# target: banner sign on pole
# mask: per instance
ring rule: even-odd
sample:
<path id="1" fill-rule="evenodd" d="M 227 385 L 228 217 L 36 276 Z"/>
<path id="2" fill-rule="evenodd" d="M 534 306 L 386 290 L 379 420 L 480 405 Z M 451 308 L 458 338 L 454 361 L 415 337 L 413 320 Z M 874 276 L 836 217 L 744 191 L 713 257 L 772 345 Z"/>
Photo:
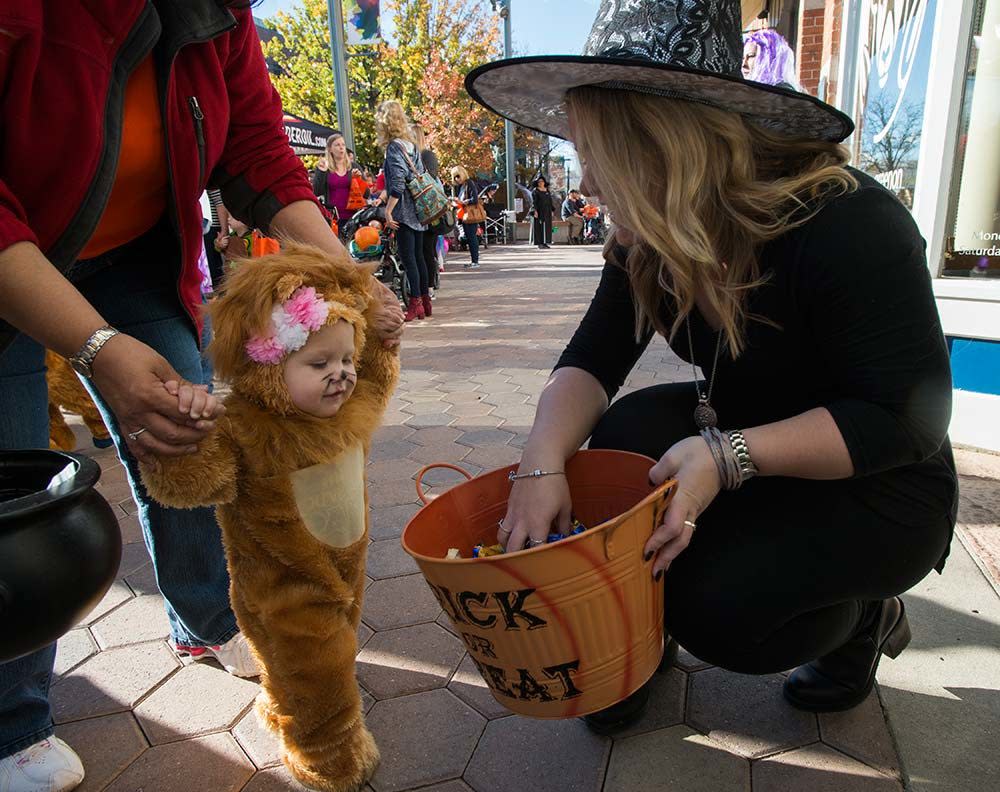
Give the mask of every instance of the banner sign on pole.
<path id="1" fill-rule="evenodd" d="M 346 43 L 353 46 L 379 44 L 382 40 L 380 26 L 380 0 L 344 0 L 345 19 L 347 35 Z"/>

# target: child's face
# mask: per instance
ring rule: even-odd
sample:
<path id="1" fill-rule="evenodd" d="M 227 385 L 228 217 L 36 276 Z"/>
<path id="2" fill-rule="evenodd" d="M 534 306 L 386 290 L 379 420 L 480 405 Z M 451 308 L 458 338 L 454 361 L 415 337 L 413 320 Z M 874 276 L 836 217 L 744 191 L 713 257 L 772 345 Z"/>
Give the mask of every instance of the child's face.
<path id="1" fill-rule="evenodd" d="M 299 410 L 314 417 L 327 418 L 334 416 L 352 394 L 357 380 L 356 370 L 353 360 L 355 352 L 353 325 L 341 319 L 333 325 L 328 325 L 313 333 L 302 348 L 288 356 L 284 364 L 284 378 L 292 402 Z"/>

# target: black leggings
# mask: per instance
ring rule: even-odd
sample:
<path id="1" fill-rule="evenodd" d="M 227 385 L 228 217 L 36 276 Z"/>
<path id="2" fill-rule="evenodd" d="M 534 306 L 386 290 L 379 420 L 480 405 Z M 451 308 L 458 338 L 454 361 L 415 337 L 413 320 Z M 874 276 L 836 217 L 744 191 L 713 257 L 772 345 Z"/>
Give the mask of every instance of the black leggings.
<path id="1" fill-rule="evenodd" d="M 534 218 L 533 223 L 533 240 L 535 245 L 550 244 L 552 240 L 552 215 L 540 215 Z"/>
<path id="2" fill-rule="evenodd" d="M 437 242 L 439 235 L 427 229 L 423 234 L 422 243 L 422 248 L 426 277 L 426 282 L 429 288 L 434 288 L 437 281 L 438 262 L 437 259 Z"/>
<path id="3" fill-rule="evenodd" d="M 427 276 L 423 256 L 423 232 L 417 231 L 402 223 L 401 222 L 396 232 L 397 249 L 410 285 L 411 296 L 417 298 L 429 294 Z"/>
<path id="4" fill-rule="evenodd" d="M 860 623 L 864 602 L 900 594 L 919 582 L 937 563 L 947 546 L 950 529 L 947 519 L 927 519 L 924 525 L 899 524 L 874 511 L 857 496 L 861 480 L 821 481 L 763 476 L 747 482 L 740 490 L 721 493 L 699 518 L 692 542 L 669 567 L 665 578 L 665 630 L 700 659 L 736 672 L 760 674 L 785 670 L 813 660 L 841 646 L 854 634 Z M 589 447 L 628 450 L 659 459 L 673 443 L 696 433 L 691 415 L 697 400 L 692 382 L 645 388 L 616 401 L 598 423 Z"/>

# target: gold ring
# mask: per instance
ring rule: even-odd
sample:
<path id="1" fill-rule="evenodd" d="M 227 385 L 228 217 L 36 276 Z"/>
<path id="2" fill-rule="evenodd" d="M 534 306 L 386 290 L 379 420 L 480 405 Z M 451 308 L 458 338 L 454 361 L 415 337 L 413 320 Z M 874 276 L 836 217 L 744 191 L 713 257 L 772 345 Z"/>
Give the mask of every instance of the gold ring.
<path id="1" fill-rule="evenodd" d="M 689 520 L 685 520 L 683 524 L 690 527 L 693 531 L 694 530 L 698 527 L 697 526 L 695 522 Z"/>

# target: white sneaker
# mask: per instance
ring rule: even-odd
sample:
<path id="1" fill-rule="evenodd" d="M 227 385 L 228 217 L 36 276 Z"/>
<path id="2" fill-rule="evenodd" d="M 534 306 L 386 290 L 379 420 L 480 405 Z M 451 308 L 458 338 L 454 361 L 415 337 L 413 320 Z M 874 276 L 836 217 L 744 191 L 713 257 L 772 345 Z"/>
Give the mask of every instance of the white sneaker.
<path id="1" fill-rule="evenodd" d="M 195 661 L 213 658 L 229 673 L 235 676 L 245 678 L 260 676 L 261 670 L 256 661 L 245 638 L 240 632 L 224 644 L 213 646 L 197 647 L 179 644 L 175 647 L 178 654 L 182 656 L 188 655 Z"/>
<path id="2" fill-rule="evenodd" d="M 85 772 L 80 758 L 64 741 L 55 737 L 48 737 L 19 752 L 0 760 L 0 792 L 68 792 L 77 788 L 84 781 Z"/>

